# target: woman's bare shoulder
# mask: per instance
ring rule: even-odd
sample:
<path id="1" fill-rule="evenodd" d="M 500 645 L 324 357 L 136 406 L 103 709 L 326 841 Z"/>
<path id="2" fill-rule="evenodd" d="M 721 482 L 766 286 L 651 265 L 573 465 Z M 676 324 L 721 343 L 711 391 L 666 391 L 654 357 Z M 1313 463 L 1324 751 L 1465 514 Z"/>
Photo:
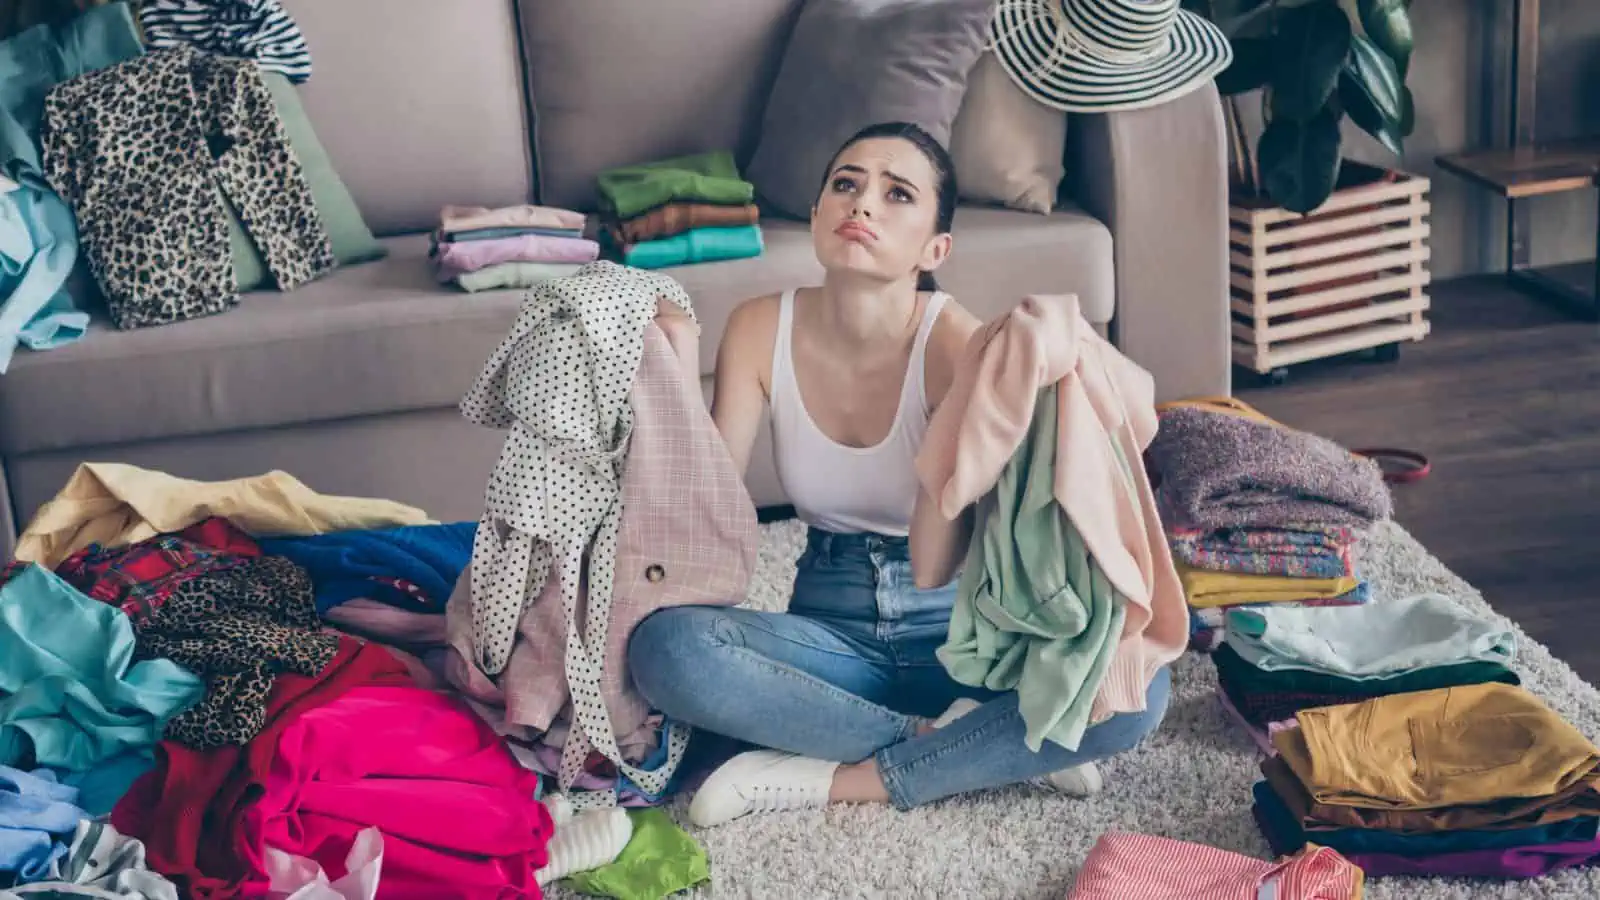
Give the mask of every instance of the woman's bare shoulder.
<path id="1" fill-rule="evenodd" d="M 953 382 L 957 368 L 972 335 L 983 326 L 982 321 L 952 297 L 945 302 L 929 333 L 927 356 L 925 364 L 927 377 L 926 393 L 930 407 L 937 407 Z"/>

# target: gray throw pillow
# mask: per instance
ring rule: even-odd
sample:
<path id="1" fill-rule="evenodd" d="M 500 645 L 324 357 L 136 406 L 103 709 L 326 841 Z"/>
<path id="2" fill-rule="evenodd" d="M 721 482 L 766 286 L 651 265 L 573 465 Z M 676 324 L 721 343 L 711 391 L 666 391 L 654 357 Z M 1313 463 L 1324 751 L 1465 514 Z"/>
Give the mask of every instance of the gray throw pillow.
<path id="1" fill-rule="evenodd" d="M 827 163 L 842 143 L 861 128 L 881 121 L 907 121 L 919 125 L 946 146 L 966 88 L 966 80 L 983 47 L 994 0 L 808 0 L 798 18 L 765 109 L 760 139 L 744 174 L 771 210 L 796 218 L 808 218 L 820 188 Z"/>

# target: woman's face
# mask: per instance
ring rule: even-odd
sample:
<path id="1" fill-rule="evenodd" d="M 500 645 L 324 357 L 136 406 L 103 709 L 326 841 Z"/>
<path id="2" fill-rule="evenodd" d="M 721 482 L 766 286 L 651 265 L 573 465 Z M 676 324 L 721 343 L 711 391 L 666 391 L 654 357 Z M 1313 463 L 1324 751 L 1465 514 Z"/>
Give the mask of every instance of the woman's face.
<path id="1" fill-rule="evenodd" d="M 815 253 L 826 271 L 846 272 L 888 282 L 911 276 L 918 270 L 933 271 L 949 253 L 951 236 L 934 233 L 937 221 L 937 177 L 932 165 L 916 146 L 901 138 L 873 138 L 851 145 L 834 161 L 812 215 L 812 231 Z"/>

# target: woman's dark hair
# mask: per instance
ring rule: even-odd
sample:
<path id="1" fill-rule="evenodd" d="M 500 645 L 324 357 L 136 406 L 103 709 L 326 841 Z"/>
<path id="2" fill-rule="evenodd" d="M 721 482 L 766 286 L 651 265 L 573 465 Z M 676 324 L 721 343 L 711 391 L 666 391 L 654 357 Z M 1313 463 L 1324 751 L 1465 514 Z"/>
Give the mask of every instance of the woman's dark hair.
<path id="1" fill-rule="evenodd" d="M 887 122 L 867 126 L 850 137 L 835 153 L 825 169 L 819 194 L 827 189 L 829 178 L 840 156 L 855 144 L 871 139 L 896 138 L 906 140 L 919 150 L 933 169 L 936 182 L 936 215 L 935 234 L 944 234 L 951 230 L 958 198 L 958 192 L 954 164 L 947 150 L 932 136 L 918 125 L 906 122 Z M 920 291 L 933 292 L 939 289 L 932 272 L 920 271 L 916 287 Z"/>

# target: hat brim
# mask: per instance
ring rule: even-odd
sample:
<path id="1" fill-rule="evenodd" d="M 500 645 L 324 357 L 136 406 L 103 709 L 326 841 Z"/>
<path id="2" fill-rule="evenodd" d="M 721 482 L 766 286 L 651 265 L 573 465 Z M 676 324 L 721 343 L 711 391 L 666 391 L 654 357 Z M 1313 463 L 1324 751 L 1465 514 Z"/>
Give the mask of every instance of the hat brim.
<path id="1" fill-rule="evenodd" d="M 1026 93 L 1048 106 L 1068 112 L 1108 112 L 1143 108 L 1165 103 L 1204 85 L 1232 63 L 1232 47 L 1216 25 L 1186 10 L 1178 10 L 1167 54 L 1130 64 L 1111 63 L 1082 54 L 1062 54 L 1050 60 L 1060 23 L 1049 6 L 1062 0 L 999 0 L 990 25 L 993 51 L 1010 78 Z"/>

